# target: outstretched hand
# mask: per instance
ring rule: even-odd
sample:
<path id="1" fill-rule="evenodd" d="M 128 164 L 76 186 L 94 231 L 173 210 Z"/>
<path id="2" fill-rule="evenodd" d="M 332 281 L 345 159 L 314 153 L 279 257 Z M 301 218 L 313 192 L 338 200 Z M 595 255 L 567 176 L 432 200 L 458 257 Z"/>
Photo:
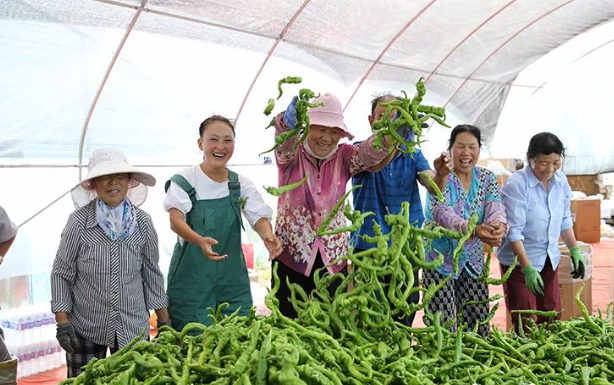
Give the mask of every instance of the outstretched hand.
<path id="1" fill-rule="evenodd" d="M 199 245 L 206 256 L 210 259 L 214 261 L 219 261 L 227 258 L 227 254 L 221 255 L 217 252 L 213 251 L 212 246 L 218 244 L 218 241 L 212 238 L 208 237 L 202 237 L 201 241 Z"/>

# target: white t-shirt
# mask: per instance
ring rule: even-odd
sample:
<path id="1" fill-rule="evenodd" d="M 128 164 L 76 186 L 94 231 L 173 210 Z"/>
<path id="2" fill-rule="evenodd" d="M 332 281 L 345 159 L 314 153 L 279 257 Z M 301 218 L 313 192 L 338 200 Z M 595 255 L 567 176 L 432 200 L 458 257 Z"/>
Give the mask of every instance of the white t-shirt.
<path id="1" fill-rule="evenodd" d="M 18 229 L 16 225 L 11 221 L 6 212 L 1 206 L 0 208 L 0 243 L 5 242 L 15 237 L 17 233 Z"/>
<path id="2" fill-rule="evenodd" d="M 203 200 L 216 199 L 229 196 L 228 182 L 218 183 L 209 178 L 202 170 L 199 164 L 198 165 L 180 170 L 178 174 L 182 175 L 195 189 L 197 200 Z M 247 200 L 243 212 L 252 229 L 259 219 L 266 218 L 271 222 L 273 211 L 271 207 L 267 205 L 253 183 L 242 175 L 238 175 L 240 186 L 241 197 Z M 178 185 L 172 181 L 164 200 L 164 210 L 169 211 L 171 207 L 177 209 L 185 214 L 189 212 L 192 208 L 192 203 L 187 193 Z"/>

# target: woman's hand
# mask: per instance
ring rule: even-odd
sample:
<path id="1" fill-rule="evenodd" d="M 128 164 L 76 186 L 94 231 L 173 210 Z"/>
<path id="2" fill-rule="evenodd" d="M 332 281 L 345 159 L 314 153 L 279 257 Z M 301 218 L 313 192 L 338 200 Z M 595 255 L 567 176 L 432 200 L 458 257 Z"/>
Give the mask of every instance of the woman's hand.
<path id="1" fill-rule="evenodd" d="M 218 244 L 218 241 L 212 238 L 208 237 L 202 237 L 199 243 L 199 246 L 202 250 L 205 255 L 210 259 L 214 261 L 219 261 L 227 258 L 227 254 L 223 255 L 220 255 L 216 252 L 212 250 L 212 246 Z"/>
<path id="2" fill-rule="evenodd" d="M 437 175 L 445 176 L 449 175 L 452 171 L 453 167 L 453 162 L 447 151 L 446 151 L 441 153 L 441 154 L 438 158 L 434 160 L 434 167 Z"/>
<path id="3" fill-rule="evenodd" d="M 276 257 L 280 255 L 283 249 L 282 248 L 281 242 L 279 238 L 273 234 L 270 234 L 270 235 L 262 239 L 264 240 L 265 246 L 269 252 L 269 261 L 270 261 L 276 258 Z"/>
<path id="4" fill-rule="evenodd" d="M 494 230 L 492 235 L 501 238 L 505 237 L 507 234 L 507 226 L 502 223 L 498 221 L 494 221 L 489 224 Z"/>
<path id="5" fill-rule="evenodd" d="M 490 225 L 481 224 L 476 226 L 474 233 L 477 237 L 485 243 L 493 247 L 499 246 L 501 242 L 501 237 L 495 236 L 494 234 L 496 230 Z"/>

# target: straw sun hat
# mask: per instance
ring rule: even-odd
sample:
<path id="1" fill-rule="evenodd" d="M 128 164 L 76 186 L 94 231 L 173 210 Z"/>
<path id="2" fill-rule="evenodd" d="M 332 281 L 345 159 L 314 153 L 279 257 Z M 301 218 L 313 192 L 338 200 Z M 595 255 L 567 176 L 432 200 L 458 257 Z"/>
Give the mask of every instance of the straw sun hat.
<path id="1" fill-rule="evenodd" d="M 144 202 L 147 196 L 147 186 L 154 186 L 156 182 L 155 177 L 138 169 L 129 164 L 126 157 L 121 151 L 114 149 L 103 149 L 94 151 L 89 160 L 88 167 L 88 173 L 82 181 L 75 187 L 71 191 L 72 198 L 76 208 L 80 208 L 88 204 L 97 197 L 97 194 L 93 182 L 95 178 L 106 175 L 128 173 L 130 177 L 127 196 L 134 205 L 139 206 Z"/>

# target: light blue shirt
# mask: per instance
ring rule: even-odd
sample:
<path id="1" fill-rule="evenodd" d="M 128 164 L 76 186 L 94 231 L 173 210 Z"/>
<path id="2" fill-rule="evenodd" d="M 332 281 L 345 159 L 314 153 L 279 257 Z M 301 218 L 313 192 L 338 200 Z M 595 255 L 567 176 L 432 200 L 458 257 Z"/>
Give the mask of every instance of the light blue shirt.
<path id="1" fill-rule="evenodd" d="M 501 198 L 506 210 L 509 231 L 498 252 L 498 259 L 504 265 L 509 266 L 513 263 L 514 255 L 511 249 L 510 242 L 523 241 L 525 251 L 531 263 L 536 270 L 541 271 L 545 265 L 546 259 L 549 255 L 553 269 L 557 268 L 561 257 L 558 245 L 558 239 L 561 232 L 573 226 L 570 209 L 571 189 L 565 176 L 561 171 L 556 171 L 549 183 L 548 192 L 535 175 L 528 165 L 510 176 L 501 191 Z"/>

